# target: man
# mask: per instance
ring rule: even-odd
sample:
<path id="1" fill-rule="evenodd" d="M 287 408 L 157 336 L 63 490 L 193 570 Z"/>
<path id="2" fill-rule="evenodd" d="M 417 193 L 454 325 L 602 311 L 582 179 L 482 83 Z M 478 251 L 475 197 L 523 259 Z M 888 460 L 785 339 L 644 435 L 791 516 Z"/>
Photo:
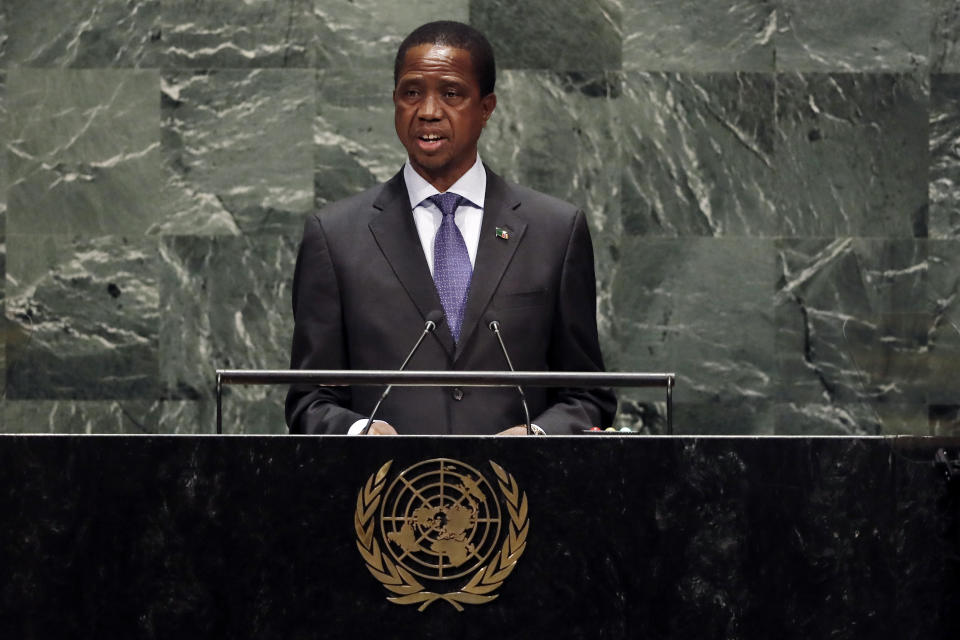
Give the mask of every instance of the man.
<path id="1" fill-rule="evenodd" d="M 497 103 L 493 51 L 482 33 L 457 22 L 434 22 L 416 29 L 400 45 L 395 64 L 395 127 L 409 158 L 402 171 L 385 184 L 331 205 L 307 220 L 295 271 L 293 297 L 295 323 L 291 369 L 397 369 L 430 318 L 438 318 L 438 327 L 423 343 L 406 368 L 425 370 L 503 370 L 507 368 L 498 340 L 487 328 L 491 320 L 499 321 L 511 359 L 518 370 L 604 370 L 597 338 L 594 265 L 589 233 L 583 213 L 567 203 L 504 181 L 479 162 L 477 142 Z M 373 434 L 524 433 L 522 408 L 516 388 L 397 388 L 385 400 L 368 432 Z M 382 389 L 293 385 L 288 394 L 285 414 L 292 433 L 356 433 L 362 430 Z M 532 422 L 548 433 L 573 433 L 592 426 L 609 426 L 617 404 L 613 394 L 603 389 L 530 389 L 526 391 Z"/>

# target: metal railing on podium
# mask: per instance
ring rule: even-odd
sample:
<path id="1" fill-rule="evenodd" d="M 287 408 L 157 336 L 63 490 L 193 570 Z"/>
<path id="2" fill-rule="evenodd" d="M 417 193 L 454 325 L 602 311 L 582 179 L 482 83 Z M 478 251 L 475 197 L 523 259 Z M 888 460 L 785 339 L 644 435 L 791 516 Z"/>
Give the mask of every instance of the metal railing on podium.
<path id="1" fill-rule="evenodd" d="M 675 373 L 597 372 L 467 371 L 326 370 L 243 370 L 217 369 L 216 374 L 216 434 L 222 434 L 222 390 L 224 385 L 271 385 L 312 384 L 320 386 L 401 386 L 424 387 L 437 386 L 448 387 L 599 387 L 664 388 L 666 400 L 666 432 L 672 436 L 672 397 L 675 380 Z"/>

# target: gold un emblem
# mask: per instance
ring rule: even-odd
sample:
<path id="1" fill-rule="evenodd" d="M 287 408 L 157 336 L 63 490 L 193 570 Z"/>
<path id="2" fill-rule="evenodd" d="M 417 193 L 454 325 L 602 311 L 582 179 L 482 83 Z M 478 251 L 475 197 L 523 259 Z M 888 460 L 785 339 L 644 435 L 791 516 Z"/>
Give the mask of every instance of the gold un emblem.
<path id="1" fill-rule="evenodd" d="M 496 477 L 497 491 L 477 469 L 454 459 L 436 458 L 417 463 L 400 472 L 387 487 L 388 473 L 393 461 L 388 461 L 370 477 L 358 495 L 354 521 L 358 548 L 371 574 L 394 595 L 387 598 L 390 602 L 403 605 L 418 604 L 420 612 L 436 600 L 444 600 L 461 612 L 464 604 L 484 604 L 497 598 L 496 591 L 513 570 L 525 548 L 529 529 L 527 494 L 521 493 L 514 478 L 495 462 L 488 462 Z M 509 517 L 504 528 L 501 513 L 501 496 Z M 453 582 L 459 586 L 444 592 L 444 585 Z"/>

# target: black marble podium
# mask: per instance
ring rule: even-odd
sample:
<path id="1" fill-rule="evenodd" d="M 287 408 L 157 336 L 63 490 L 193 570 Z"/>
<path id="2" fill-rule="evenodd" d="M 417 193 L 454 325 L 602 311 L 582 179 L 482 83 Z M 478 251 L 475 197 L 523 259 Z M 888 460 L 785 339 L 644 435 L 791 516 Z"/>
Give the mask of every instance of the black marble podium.
<path id="1" fill-rule="evenodd" d="M 960 440 L 917 438 L 775 438 L 594 436 L 533 438 L 424 437 L 0 436 L 0 638 L 591 638 L 948 638 L 960 627 L 960 488 L 931 462 L 939 448 L 956 457 Z M 458 611 L 440 600 L 423 611 L 386 601 L 387 591 L 368 572 L 357 548 L 354 516 L 359 488 L 389 459 L 396 470 L 431 458 L 451 458 L 488 471 L 492 460 L 508 471 L 528 497 L 530 530 L 526 550 L 492 602 Z"/>

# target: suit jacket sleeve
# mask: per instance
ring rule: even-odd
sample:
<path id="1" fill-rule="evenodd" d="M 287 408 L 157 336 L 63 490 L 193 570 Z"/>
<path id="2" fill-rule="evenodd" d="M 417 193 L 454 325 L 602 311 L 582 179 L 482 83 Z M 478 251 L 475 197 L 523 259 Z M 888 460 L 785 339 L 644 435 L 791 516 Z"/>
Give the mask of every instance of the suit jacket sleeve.
<path id="1" fill-rule="evenodd" d="M 600 372 L 605 370 L 599 344 L 596 317 L 596 288 L 593 249 L 584 213 L 578 210 L 575 214 L 564 259 L 561 266 L 558 295 L 548 355 L 548 369 L 556 371 L 577 371 Z M 559 434 L 577 433 L 585 427 L 598 426 L 604 429 L 612 424 L 617 404 L 616 397 L 610 389 L 594 388 L 562 388 L 551 390 L 548 396 L 549 403 L 546 409 L 532 420 L 548 433 Z"/>
<path id="2" fill-rule="evenodd" d="M 318 216 L 312 214 L 306 222 L 294 272 L 293 295 L 294 333 L 291 352 L 291 369 L 348 369 L 349 365 L 346 353 L 339 288 L 336 273 L 322 225 Z M 291 385 L 286 401 L 286 419 L 291 433 L 346 433 L 350 425 L 364 416 L 348 409 L 351 395 L 349 387 L 321 387 L 309 385 Z"/>

